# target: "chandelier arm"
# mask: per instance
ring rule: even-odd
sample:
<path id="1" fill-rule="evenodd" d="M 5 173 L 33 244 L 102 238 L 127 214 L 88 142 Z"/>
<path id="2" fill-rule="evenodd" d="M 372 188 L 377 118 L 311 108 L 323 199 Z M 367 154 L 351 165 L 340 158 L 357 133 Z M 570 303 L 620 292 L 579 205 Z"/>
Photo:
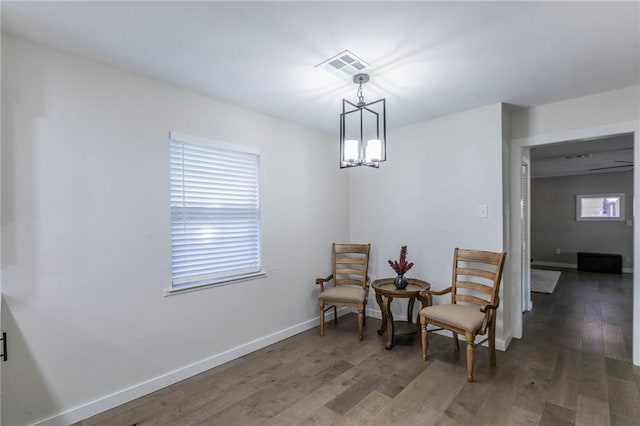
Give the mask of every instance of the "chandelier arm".
<path id="1" fill-rule="evenodd" d="M 346 99 L 343 99 L 343 110 L 344 108 L 344 102 L 348 103 L 350 105 L 355 109 L 351 111 L 344 111 L 347 112 L 351 112 L 355 111 L 359 109 L 359 107 L 358 105 L 353 103 Z"/>

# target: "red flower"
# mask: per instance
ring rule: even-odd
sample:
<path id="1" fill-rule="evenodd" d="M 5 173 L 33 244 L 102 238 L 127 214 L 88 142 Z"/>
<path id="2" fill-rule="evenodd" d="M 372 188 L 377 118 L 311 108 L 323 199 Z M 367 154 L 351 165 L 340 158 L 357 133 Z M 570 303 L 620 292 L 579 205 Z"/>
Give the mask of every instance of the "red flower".
<path id="1" fill-rule="evenodd" d="M 413 262 L 406 262 L 407 249 L 407 245 L 401 247 L 400 257 L 399 261 L 388 260 L 389 265 L 391 266 L 398 275 L 404 275 L 408 271 L 409 271 L 414 264 Z"/>

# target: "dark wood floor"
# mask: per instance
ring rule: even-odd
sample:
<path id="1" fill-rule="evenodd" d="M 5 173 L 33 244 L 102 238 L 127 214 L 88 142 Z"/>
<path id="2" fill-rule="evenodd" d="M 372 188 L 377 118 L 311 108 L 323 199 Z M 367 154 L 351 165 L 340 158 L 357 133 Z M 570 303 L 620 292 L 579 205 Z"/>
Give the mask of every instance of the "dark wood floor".
<path id="1" fill-rule="evenodd" d="M 508 352 L 498 352 L 497 367 L 489 367 L 486 348 L 476 348 L 475 383 L 466 383 L 465 351 L 453 352 L 450 338 L 430 335 L 430 358 L 426 363 L 421 360 L 419 341 L 408 339 L 389 351 L 385 350 L 383 338 L 377 335 L 378 320 L 368 318 L 364 341 L 358 341 L 356 317 L 351 315 L 341 318 L 338 327 L 328 322 L 325 337 L 319 337 L 317 328 L 303 333 L 81 422 L 77 426 L 102 425 L 353 425 L 640 425 L 640 369 L 631 364 L 632 330 L 632 279 L 630 275 L 619 276 L 564 270 L 553 295 L 533 293 L 534 311 L 525 314 L 525 338 L 511 342 Z"/>

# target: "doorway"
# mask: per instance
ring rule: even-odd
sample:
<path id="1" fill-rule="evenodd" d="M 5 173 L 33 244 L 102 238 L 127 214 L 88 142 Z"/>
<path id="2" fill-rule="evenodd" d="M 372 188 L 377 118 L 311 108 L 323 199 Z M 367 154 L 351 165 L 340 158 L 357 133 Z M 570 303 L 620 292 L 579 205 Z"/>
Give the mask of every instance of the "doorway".
<path id="1" fill-rule="evenodd" d="M 527 308 L 526 296 L 528 296 L 528 282 L 522 278 L 526 268 L 524 260 L 531 235 L 529 221 L 523 221 L 523 206 L 530 202 L 529 192 L 530 188 L 530 178 L 527 182 L 529 186 L 525 186 L 523 175 L 523 162 L 529 163 L 530 149 L 571 142 L 583 142 L 622 135 L 628 135 L 633 142 L 633 157 L 636 161 L 639 157 L 637 123 L 629 122 L 613 126 L 606 126 L 569 132 L 559 135 L 540 136 L 523 138 L 512 142 L 511 159 L 511 170 L 512 182 L 520 181 L 520 185 L 512 185 L 512 200 L 511 205 L 512 217 L 518 218 L 513 222 L 511 248 L 513 252 L 512 263 L 512 277 L 520 283 L 519 288 L 514 287 L 515 291 L 511 299 L 511 309 L 513 321 L 512 337 L 521 338 L 523 329 L 523 313 Z M 633 274 L 633 336 L 640 336 L 640 281 L 637 274 Z M 633 247 L 630 264 L 639 265 L 638 247 L 640 246 L 640 234 L 638 228 L 633 227 Z M 634 168 L 633 175 L 633 194 L 629 203 L 634 203 L 638 198 L 640 175 Z M 639 339 L 633 339 L 633 361 L 634 365 L 640 365 L 640 344 Z"/>
<path id="2" fill-rule="evenodd" d="M 528 223 L 523 221 L 523 238 L 530 239 L 532 267 L 541 267 L 577 269 L 577 252 L 604 253 L 618 256 L 620 271 L 631 272 L 633 265 L 633 213 L 632 209 L 634 156 L 633 147 L 633 133 L 607 137 L 543 145 L 530 148 L 530 187 L 523 188 L 523 194 L 528 194 L 523 205 L 531 207 Z M 529 226 L 531 230 L 530 234 L 524 230 Z"/>

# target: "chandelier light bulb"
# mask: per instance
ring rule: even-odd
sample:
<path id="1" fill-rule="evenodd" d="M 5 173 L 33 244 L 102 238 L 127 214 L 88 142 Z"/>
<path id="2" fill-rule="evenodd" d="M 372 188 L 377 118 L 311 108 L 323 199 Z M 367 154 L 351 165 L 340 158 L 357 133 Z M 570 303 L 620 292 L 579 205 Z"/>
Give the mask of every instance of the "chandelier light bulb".
<path id="1" fill-rule="evenodd" d="M 372 139 L 367 142 L 365 153 L 365 163 L 377 163 L 380 159 L 382 155 L 382 147 L 380 139 Z"/>
<path id="2" fill-rule="evenodd" d="M 352 163 L 357 162 L 359 155 L 359 145 L 358 141 L 354 139 L 350 139 L 345 141 L 344 150 L 344 158 L 347 162 Z"/>

